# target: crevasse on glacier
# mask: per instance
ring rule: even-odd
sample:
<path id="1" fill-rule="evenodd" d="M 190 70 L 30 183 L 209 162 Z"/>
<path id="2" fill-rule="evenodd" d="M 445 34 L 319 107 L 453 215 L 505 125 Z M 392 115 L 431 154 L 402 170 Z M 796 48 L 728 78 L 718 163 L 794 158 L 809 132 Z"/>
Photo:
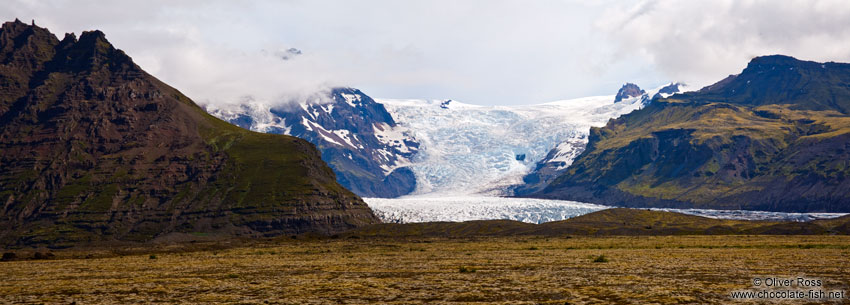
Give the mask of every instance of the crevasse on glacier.
<path id="1" fill-rule="evenodd" d="M 476 106 L 449 100 L 414 100 L 378 99 L 399 125 L 411 130 L 422 145 L 419 152 L 412 158 L 410 167 L 416 176 L 417 187 L 413 195 L 441 194 L 448 195 L 484 194 L 489 195 L 512 195 L 509 191 L 511 186 L 523 183 L 522 178 L 534 169 L 541 162 L 551 162 L 559 169 L 565 169 L 586 145 L 590 126 L 602 126 L 610 119 L 640 108 L 648 102 L 661 88 L 637 96 L 630 97 L 615 103 L 615 95 L 590 97 L 526 106 Z"/>

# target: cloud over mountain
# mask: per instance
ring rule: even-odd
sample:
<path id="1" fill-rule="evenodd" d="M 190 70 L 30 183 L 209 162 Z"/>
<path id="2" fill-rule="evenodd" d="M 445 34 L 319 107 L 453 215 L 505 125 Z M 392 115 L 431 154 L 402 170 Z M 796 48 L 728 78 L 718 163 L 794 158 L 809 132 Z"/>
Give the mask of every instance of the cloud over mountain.
<path id="1" fill-rule="evenodd" d="M 671 79 L 683 81 L 696 85 L 707 85 L 730 74 L 739 73 L 740 68 L 757 55 L 784 54 L 808 60 L 850 62 L 850 44 L 845 43 L 850 39 L 850 4 L 845 1 L 822 0 L 818 1 L 680 1 L 654 0 L 609 7 L 595 23 L 596 27 L 608 35 L 618 45 L 618 54 L 637 54 Z"/>
<path id="2" fill-rule="evenodd" d="M 607 94 L 629 81 L 653 87 L 675 80 L 698 86 L 738 71 L 753 56 L 778 53 L 819 61 L 850 61 L 850 9 L 845 1 L 593 1 L 385 1 L 256 1 L 241 3 L 225 1 L 32 1 L 14 0 L 6 2 L 0 16 L 7 21 L 19 18 L 65 33 L 101 29 L 154 75 L 176 86 L 199 102 L 229 102 L 246 97 L 275 102 L 290 100 L 333 86 L 354 86 L 378 97 L 453 99 L 475 104 L 531 104 L 583 96 Z"/>

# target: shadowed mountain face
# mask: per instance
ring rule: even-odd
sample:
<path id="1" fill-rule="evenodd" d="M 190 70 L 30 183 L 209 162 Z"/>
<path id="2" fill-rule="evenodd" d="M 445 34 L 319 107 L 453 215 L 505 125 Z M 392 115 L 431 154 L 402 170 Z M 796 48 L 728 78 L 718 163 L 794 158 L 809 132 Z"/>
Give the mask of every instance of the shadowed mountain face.
<path id="1" fill-rule="evenodd" d="M 746 106 L 785 105 L 794 110 L 836 111 L 850 116 L 850 64 L 829 62 L 825 63 L 798 60 L 788 56 L 774 55 L 754 58 L 741 74 L 732 76 L 697 92 L 685 95 L 693 99 L 705 102 L 723 102 Z"/>
<path id="2" fill-rule="evenodd" d="M 650 206 L 787 211 L 850 211 L 850 121 L 850 64 L 803 62 L 787 56 L 767 56 L 753 59 L 743 72 L 701 90 L 654 101 L 649 106 L 609 122 L 604 128 L 592 128 L 586 149 L 562 176 L 533 196 L 576 200 L 610 205 L 640 207 Z"/>
<path id="3" fill-rule="evenodd" d="M 359 90 L 351 88 L 334 88 L 321 100 L 272 106 L 253 101 L 231 107 L 208 105 L 206 110 L 216 116 L 241 127 L 254 131 L 295 136 L 315 144 L 321 152 L 323 158 L 336 173 L 338 182 L 358 195 L 366 197 L 397 197 L 411 193 L 416 187 L 416 178 L 408 166 L 420 145 L 408 129 L 398 126 L 384 106 Z"/>
<path id="4" fill-rule="evenodd" d="M 4 243 L 66 245 L 84 241 L 113 240 L 145 241 L 155 238 L 179 238 L 185 233 L 257 236 L 306 232 L 336 232 L 375 222 L 376 218 L 362 200 L 336 183 L 334 174 L 321 160 L 315 146 L 294 137 L 249 132 L 214 118 L 179 92 L 141 70 L 123 51 L 113 48 L 101 31 L 83 32 L 78 41 L 72 33 L 60 41 L 46 29 L 16 21 L 3 24 L 0 34 L 0 189 L 0 240 Z"/>
<path id="5" fill-rule="evenodd" d="M 631 83 L 627 83 L 619 90 L 615 97 L 615 102 L 619 102 L 625 99 L 633 97 L 637 97 L 642 95 L 646 93 L 645 91 L 640 88 L 635 84 Z"/>

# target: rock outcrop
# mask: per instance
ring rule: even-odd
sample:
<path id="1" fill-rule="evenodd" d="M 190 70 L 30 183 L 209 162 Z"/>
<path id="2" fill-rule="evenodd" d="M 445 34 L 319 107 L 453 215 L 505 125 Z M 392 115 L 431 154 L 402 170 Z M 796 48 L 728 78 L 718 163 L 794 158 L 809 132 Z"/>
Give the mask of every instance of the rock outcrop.
<path id="1" fill-rule="evenodd" d="M 628 98 L 641 96 L 647 93 L 635 84 L 631 83 L 625 83 L 619 90 L 615 97 L 615 102 L 619 102 L 623 100 Z"/>

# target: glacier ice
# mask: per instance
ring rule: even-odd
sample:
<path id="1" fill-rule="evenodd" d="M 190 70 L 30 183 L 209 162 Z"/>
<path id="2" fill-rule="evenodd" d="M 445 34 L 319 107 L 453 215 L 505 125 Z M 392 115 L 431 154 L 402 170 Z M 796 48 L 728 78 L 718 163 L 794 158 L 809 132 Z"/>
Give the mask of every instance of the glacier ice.
<path id="1" fill-rule="evenodd" d="M 413 194 L 448 194 L 461 195 L 476 194 L 509 195 L 505 190 L 510 186 L 522 183 L 522 177 L 530 172 L 553 148 L 558 147 L 564 150 L 554 162 L 563 162 L 565 168 L 587 142 L 590 126 L 603 126 L 608 120 L 642 107 L 647 100 L 640 97 L 631 98 L 615 104 L 612 95 L 568 100 L 529 106 L 476 106 L 449 100 L 405 100 L 379 99 L 398 124 L 409 129 L 422 144 L 419 153 L 412 157 L 410 166 L 416 176 L 417 188 Z"/>
<path id="2" fill-rule="evenodd" d="M 474 220 L 507 219 L 531 223 L 540 223 L 565 219 L 608 208 L 605 206 L 571 201 L 523 198 L 508 198 L 488 196 L 411 196 L 398 198 L 363 198 L 383 222 L 401 223 L 443 221 L 451 221 L 456 222 Z"/>
<path id="3" fill-rule="evenodd" d="M 530 223 L 539 223 L 562 220 L 601 210 L 611 208 L 607 206 L 562 200 L 481 196 L 408 196 L 399 198 L 363 198 L 383 222 L 400 223 L 408 223 L 446 221 L 457 222 L 475 220 L 506 219 Z M 685 209 L 651 209 L 722 219 L 803 221 L 839 217 L 848 213 L 793 213 L 735 210 Z"/>

